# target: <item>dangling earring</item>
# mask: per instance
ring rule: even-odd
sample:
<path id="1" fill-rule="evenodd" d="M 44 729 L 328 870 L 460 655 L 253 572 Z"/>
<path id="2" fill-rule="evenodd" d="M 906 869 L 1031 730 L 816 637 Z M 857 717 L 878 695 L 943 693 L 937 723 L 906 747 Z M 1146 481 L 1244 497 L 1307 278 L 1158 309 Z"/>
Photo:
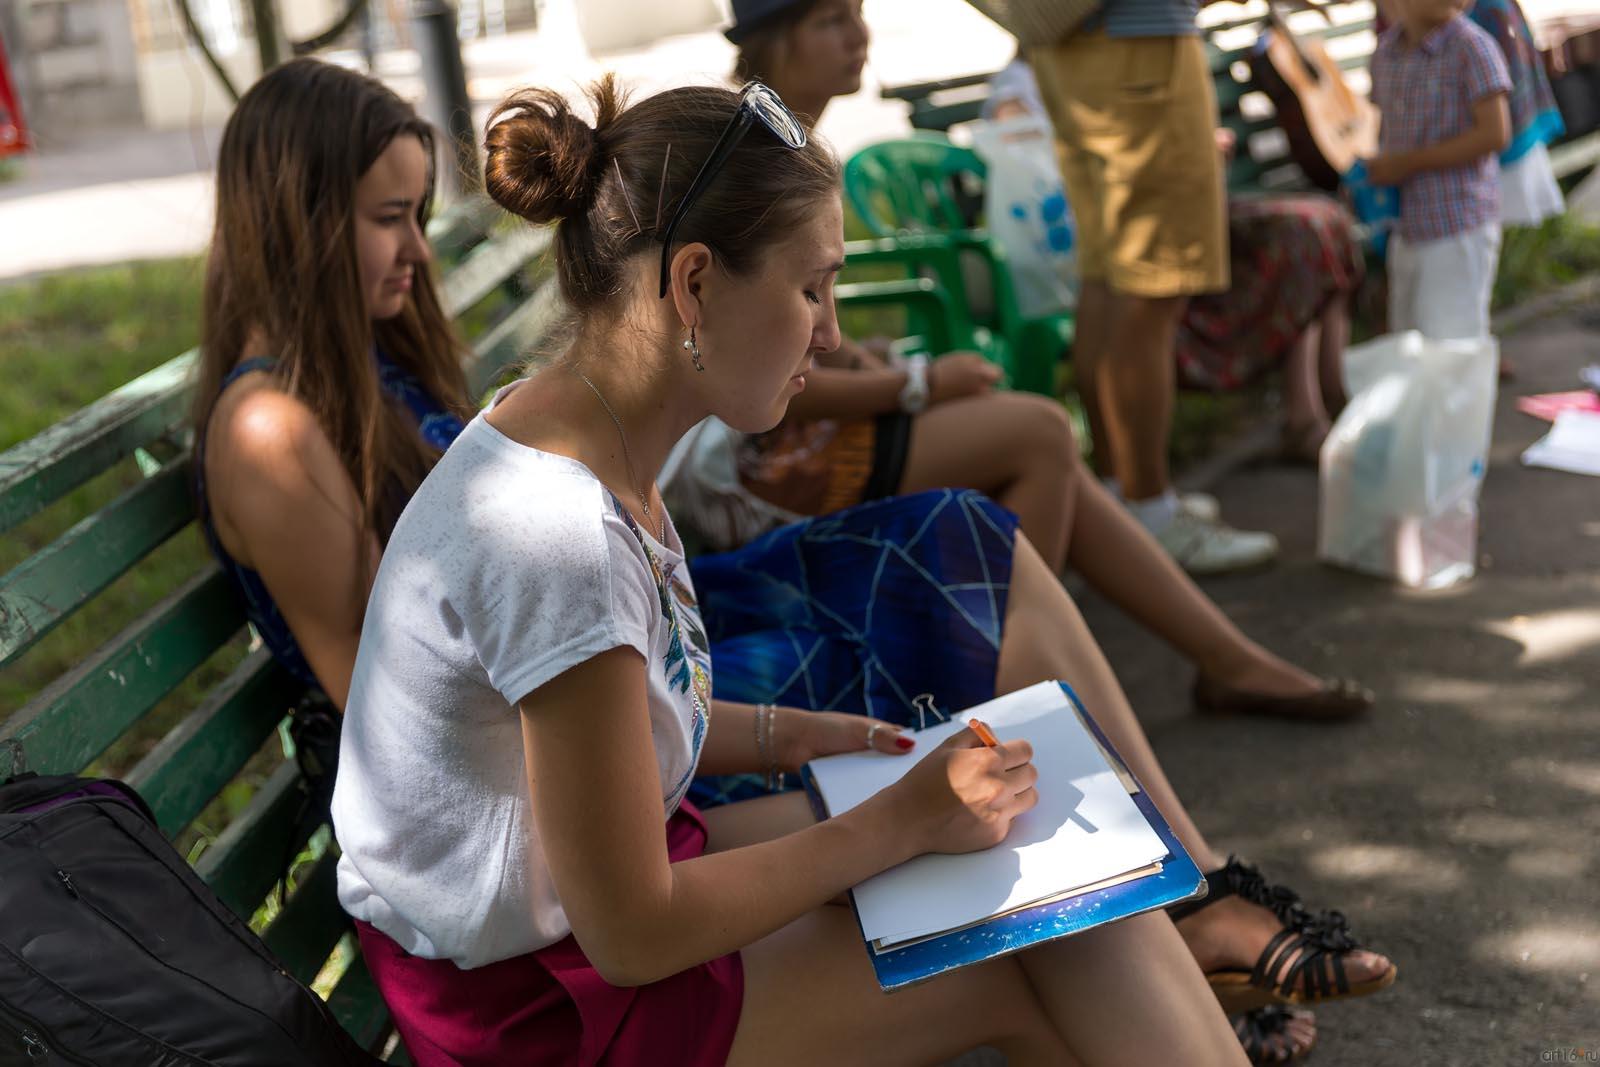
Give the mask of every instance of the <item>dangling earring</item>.
<path id="1" fill-rule="evenodd" d="M 703 372 L 705 367 L 702 361 L 702 354 L 697 342 L 695 327 L 691 326 L 690 337 L 682 343 L 682 347 L 690 352 L 693 365 L 697 372 Z"/>

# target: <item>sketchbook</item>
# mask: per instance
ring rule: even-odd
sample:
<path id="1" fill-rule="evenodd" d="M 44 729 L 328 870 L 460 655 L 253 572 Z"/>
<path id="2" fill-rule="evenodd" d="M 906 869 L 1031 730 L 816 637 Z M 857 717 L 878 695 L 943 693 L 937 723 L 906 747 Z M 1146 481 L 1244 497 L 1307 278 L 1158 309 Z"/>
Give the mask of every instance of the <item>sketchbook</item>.
<path id="1" fill-rule="evenodd" d="M 864 751 L 816 759 L 805 768 L 804 783 L 821 815 L 842 814 L 898 779 L 924 755 L 976 717 L 985 721 L 1002 742 L 1023 737 L 1032 744 L 1039 777 L 1037 806 L 1014 821 L 1005 841 L 988 850 L 960 855 L 923 855 L 873 877 L 851 891 L 852 902 L 881 987 L 889 991 L 942 973 L 1200 895 L 1205 881 L 1118 755 L 1064 683 L 1046 682 L 1000 697 L 918 732 L 918 752 L 905 758 Z"/>

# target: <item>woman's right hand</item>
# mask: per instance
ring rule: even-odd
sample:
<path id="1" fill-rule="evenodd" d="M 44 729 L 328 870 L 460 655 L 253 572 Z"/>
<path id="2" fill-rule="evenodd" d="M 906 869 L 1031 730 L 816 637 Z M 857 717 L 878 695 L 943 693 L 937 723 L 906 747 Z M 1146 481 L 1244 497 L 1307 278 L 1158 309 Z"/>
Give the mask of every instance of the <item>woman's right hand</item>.
<path id="1" fill-rule="evenodd" d="M 930 361 L 928 371 L 929 403 L 934 404 L 992 391 L 998 386 L 1003 373 L 1001 369 L 976 352 L 959 351 L 944 354 Z"/>
<path id="2" fill-rule="evenodd" d="M 1004 840 L 1015 817 L 1035 806 L 1037 770 L 1032 763 L 1032 747 L 1022 739 L 987 748 L 972 730 L 962 729 L 925 756 L 885 793 L 897 809 L 895 824 L 909 834 L 918 852 L 961 853 L 988 849 Z"/>

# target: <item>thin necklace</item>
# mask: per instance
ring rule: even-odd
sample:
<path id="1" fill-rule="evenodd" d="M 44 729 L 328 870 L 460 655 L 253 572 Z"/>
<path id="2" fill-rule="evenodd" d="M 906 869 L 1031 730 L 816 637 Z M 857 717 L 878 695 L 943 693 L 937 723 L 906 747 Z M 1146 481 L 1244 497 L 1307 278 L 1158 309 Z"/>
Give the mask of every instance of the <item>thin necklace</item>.
<path id="1" fill-rule="evenodd" d="M 619 418 L 598 388 L 581 372 L 573 371 L 595 395 L 617 428 L 622 445 L 630 483 L 639 501 L 647 523 L 657 522 L 658 530 L 655 534 L 658 543 L 665 544 L 664 527 L 664 514 L 659 522 L 653 518 L 647 494 L 640 489 L 624 428 Z"/>

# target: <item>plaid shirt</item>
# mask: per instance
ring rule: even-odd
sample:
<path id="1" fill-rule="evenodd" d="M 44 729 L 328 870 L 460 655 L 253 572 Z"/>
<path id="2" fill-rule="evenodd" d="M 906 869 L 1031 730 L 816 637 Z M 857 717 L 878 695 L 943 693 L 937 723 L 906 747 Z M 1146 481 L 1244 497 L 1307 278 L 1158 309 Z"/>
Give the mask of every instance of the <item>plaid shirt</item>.
<path id="1" fill-rule="evenodd" d="M 1372 100 L 1381 109 L 1380 154 L 1403 152 L 1446 141 L 1471 129 L 1474 103 L 1487 96 L 1511 91 L 1507 64 L 1493 38 L 1466 18 L 1458 15 L 1429 34 L 1417 47 L 1409 47 L 1398 24 L 1383 34 L 1371 60 Z M 1430 241 L 1465 232 L 1500 220 L 1500 196 L 1497 156 L 1490 153 L 1467 164 L 1442 170 L 1422 171 L 1407 178 L 1401 185 L 1399 234 L 1408 241 Z"/>

